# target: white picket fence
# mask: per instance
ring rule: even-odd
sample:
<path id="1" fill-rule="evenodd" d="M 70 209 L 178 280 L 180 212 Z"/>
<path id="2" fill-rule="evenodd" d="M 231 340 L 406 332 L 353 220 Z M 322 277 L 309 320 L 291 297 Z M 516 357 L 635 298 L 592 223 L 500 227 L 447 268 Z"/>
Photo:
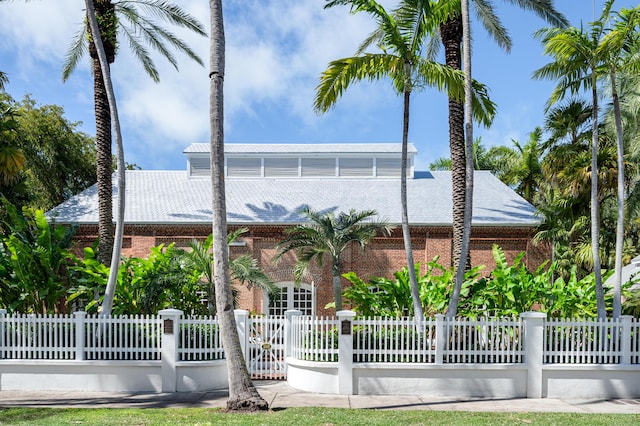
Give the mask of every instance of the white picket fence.
<path id="1" fill-rule="evenodd" d="M 358 318 L 353 321 L 353 362 L 458 363 L 523 363 L 522 319 L 518 318 L 447 319 L 442 316 L 417 322 L 412 318 Z M 164 323 L 156 316 L 127 316 L 105 317 L 78 312 L 73 315 L 3 315 L 0 321 L 0 359 L 101 360 L 160 360 Z M 544 364 L 640 364 L 640 322 L 634 318 L 569 320 L 551 318 L 544 322 Z M 291 325 L 291 356 L 300 360 L 325 361 L 337 361 L 339 324 L 338 318 L 301 316 L 294 316 Z M 178 352 L 180 361 L 196 361 L 224 359 L 217 321 L 215 317 L 180 318 L 179 327 Z"/>
<path id="2" fill-rule="evenodd" d="M 640 322 L 630 317 L 613 320 L 564 320 L 546 319 L 544 313 L 526 313 L 519 318 L 447 319 L 442 315 L 420 321 L 410 318 L 356 318 L 355 312 L 341 310 L 336 318 L 302 316 L 301 311 L 287 311 L 285 318 L 250 317 L 248 311 L 236 311 L 236 322 L 248 368 L 263 378 L 287 378 L 290 385 L 302 390 L 326 393 L 418 393 L 455 396 L 554 397 L 640 397 Z M 181 311 L 163 310 L 157 316 L 101 317 L 79 312 L 69 316 L 8 315 L 0 309 L 0 389 L 31 390 L 187 391 L 217 389 L 226 386 L 227 373 L 217 320 L 212 317 L 188 318 Z"/>
<path id="3" fill-rule="evenodd" d="M 428 319 L 418 322 L 411 318 L 357 318 L 353 320 L 353 362 L 452 363 L 477 364 L 523 363 L 523 322 L 521 318 L 486 318 L 472 319 L 458 318 L 450 320 L 438 314 L 435 319 Z M 640 324 L 637 319 L 626 317 L 619 320 L 607 319 L 602 320 L 594 319 L 569 320 L 565 319 L 546 319 L 544 327 L 544 342 L 540 342 L 546 364 L 636 364 L 640 363 Z M 333 318 L 294 316 L 292 320 L 291 356 L 300 360 L 315 361 L 337 361 L 340 320 Z"/>
<path id="4" fill-rule="evenodd" d="M 286 318 L 289 343 L 287 350 L 287 380 L 292 387 L 311 392 L 353 394 L 374 394 L 397 393 L 461 397 L 517 397 L 640 398 L 640 326 L 637 320 L 627 316 L 616 320 L 547 320 L 545 313 L 527 312 L 516 318 L 448 319 L 441 315 L 421 321 L 410 318 L 356 318 L 355 312 L 339 311 L 336 318 L 323 319 L 302 316 L 300 311 L 288 311 Z"/>
<path id="5" fill-rule="evenodd" d="M 105 317 L 97 315 L 88 315 L 84 312 L 77 312 L 73 315 L 31 315 L 23 314 L 5 315 L 0 312 L 0 359 L 84 360 L 99 361 L 120 360 L 135 361 L 148 361 L 161 359 L 164 324 L 160 317 L 153 315 L 129 315 Z M 217 319 L 213 317 L 199 317 L 195 318 L 181 318 L 179 324 L 178 361 L 198 361 L 224 359 L 224 354 L 219 333 Z"/>

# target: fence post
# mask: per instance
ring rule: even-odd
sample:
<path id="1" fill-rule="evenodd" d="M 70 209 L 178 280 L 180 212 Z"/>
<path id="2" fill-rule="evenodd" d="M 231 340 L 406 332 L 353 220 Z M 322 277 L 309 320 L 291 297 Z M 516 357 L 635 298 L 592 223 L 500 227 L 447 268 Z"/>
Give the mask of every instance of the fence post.
<path id="1" fill-rule="evenodd" d="M 237 309 L 234 312 L 235 319 L 239 338 L 243 355 L 248 369 L 250 365 L 250 361 L 248 356 L 250 331 L 249 328 L 249 311 L 245 310 Z"/>
<path id="2" fill-rule="evenodd" d="M 444 363 L 444 358 L 445 346 L 447 338 L 445 327 L 445 318 L 446 318 L 444 314 L 436 314 L 436 339 L 435 360 L 435 364 L 440 365 Z"/>
<path id="3" fill-rule="evenodd" d="M 0 309 L 0 359 L 3 359 L 4 357 L 5 350 L 4 345 L 5 325 L 5 321 L 6 309 Z"/>
<path id="4" fill-rule="evenodd" d="M 180 319 L 184 313 L 180 310 L 174 309 L 165 309 L 158 312 L 162 321 L 163 327 L 163 333 L 161 341 L 162 347 L 161 354 L 161 364 L 162 392 L 176 392 L 177 385 L 176 363 L 178 360 L 178 342 L 180 338 Z"/>
<path id="5" fill-rule="evenodd" d="M 527 367 L 527 381 L 526 394 L 527 398 L 542 398 L 542 391 L 543 386 L 542 373 L 544 350 L 544 321 L 547 317 L 546 313 L 534 312 L 525 312 L 520 314 L 524 322 L 524 361 Z"/>
<path id="6" fill-rule="evenodd" d="M 84 311 L 74 311 L 75 323 L 75 360 L 86 360 L 85 351 L 86 331 L 85 322 L 87 313 Z"/>
<path id="7" fill-rule="evenodd" d="M 347 310 L 343 310 L 336 313 L 338 319 L 339 325 L 338 352 L 338 394 L 354 395 L 353 384 L 353 320 L 356 314 L 355 312 Z"/>
<path id="8" fill-rule="evenodd" d="M 620 363 L 624 365 L 631 364 L 631 354 L 632 326 L 632 322 L 633 316 L 629 315 L 621 315 L 620 318 L 620 327 L 621 349 L 621 358 Z"/>
<path id="9" fill-rule="evenodd" d="M 299 310 L 286 310 L 285 313 L 284 343 L 285 348 L 284 352 L 285 358 L 285 369 L 286 367 L 286 359 L 292 356 L 292 318 L 295 316 L 301 316 L 302 312 Z"/>

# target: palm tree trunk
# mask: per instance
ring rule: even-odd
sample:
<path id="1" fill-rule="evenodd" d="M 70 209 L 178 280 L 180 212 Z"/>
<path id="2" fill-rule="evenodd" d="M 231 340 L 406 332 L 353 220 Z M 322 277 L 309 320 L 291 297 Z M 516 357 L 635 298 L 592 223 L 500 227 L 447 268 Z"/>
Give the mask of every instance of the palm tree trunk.
<path id="1" fill-rule="evenodd" d="M 452 318 L 456 317 L 464 275 L 469 257 L 472 217 L 474 174 L 473 129 L 472 90 L 471 49 L 470 21 L 469 17 L 468 0 L 461 0 L 461 15 L 463 34 L 463 43 L 465 82 L 465 111 L 464 115 L 465 131 L 465 192 L 463 222 L 463 232 L 460 249 L 460 256 L 458 261 L 454 286 L 447 312 L 447 317 Z"/>
<path id="2" fill-rule="evenodd" d="M 594 274 L 596 283 L 597 312 L 599 318 L 606 318 L 606 311 L 601 271 L 601 267 L 599 241 L 600 233 L 599 211 L 598 188 L 598 166 L 597 162 L 599 137 L 598 132 L 598 100 L 596 74 L 596 70 L 591 68 L 592 76 L 591 80 L 593 108 L 592 131 L 592 148 L 591 181 L 591 236 Z"/>
<path id="3" fill-rule="evenodd" d="M 401 197 L 402 219 L 402 226 L 407 266 L 409 273 L 411 292 L 414 310 L 414 318 L 422 320 L 423 314 L 416 274 L 412 248 L 408 216 L 407 183 L 408 139 L 410 108 L 411 82 L 411 64 L 405 62 L 405 81 L 404 100 L 403 123 L 402 151 L 401 158 Z"/>
<path id="4" fill-rule="evenodd" d="M 452 185 L 452 230 L 453 234 L 452 251 L 452 265 L 458 265 L 460 261 L 464 227 L 465 185 L 466 173 L 464 129 L 464 105 L 450 96 L 448 101 L 449 115 L 449 130 L 451 161 Z M 458 71 L 462 69 L 461 59 L 462 27 L 462 17 L 457 15 L 440 26 L 440 33 L 445 52 L 445 64 Z"/>
<path id="5" fill-rule="evenodd" d="M 211 137 L 211 174 L 212 182 L 213 238 L 214 263 L 213 267 L 217 309 L 222 341 L 227 362 L 229 381 L 229 398 L 227 402 L 227 409 L 235 411 L 245 411 L 268 410 L 268 404 L 258 393 L 250 378 L 241 348 L 234 315 L 229 268 L 229 259 L 227 244 L 226 204 L 224 178 L 224 159 L 223 92 L 225 52 L 225 41 L 221 0 L 210 0 L 211 39 L 210 50 L 210 115 Z"/>
<path id="6" fill-rule="evenodd" d="M 611 79 L 612 93 L 614 112 L 617 142 L 617 166 L 618 170 L 617 177 L 617 217 L 615 259 L 615 273 L 613 295 L 613 318 L 619 318 L 622 313 L 622 309 L 621 305 L 622 301 L 621 297 L 622 277 L 622 259 L 624 240 L 624 211 L 625 207 L 624 186 L 624 156 L 623 133 L 619 98 L 616 85 L 616 77 L 613 71 L 610 75 Z"/>
<path id="7" fill-rule="evenodd" d="M 124 226 L 125 198 L 126 190 L 125 183 L 125 167 L 123 145 L 115 96 L 109 70 L 109 59 L 105 51 L 100 34 L 95 11 L 92 0 L 86 0 L 89 23 L 92 29 L 93 39 L 93 45 L 98 58 L 97 63 L 107 101 L 109 113 L 109 122 L 113 121 L 116 137 L 116 142 L 118 166 L 118 206 L 115 242 L 112 241 L 111 266 L 102 306 L 101 314 L 107 316 L 111 315 L 119 266 Z M 109 203 L 110 209 L 112 194 L 108 194 Z M 109 182 L 111 187 L 111 176 L 109 176 Z M 111 169 L 111 159 L 108 167 Z"/>
<path id="8" fill-rule="evenodd" d="M 336 271 L 335 266 L 332 273 L 333 287 L 335 306 L 336 313 L 342 310 L 342 300 L 341 279 L 339 271 Z"/>
<path id="9" fill-rule="evenodd" d="M 93 60 L 94 94 L 96 129 L 96 150 L 98 197 L 98 212 L 99 216 L 98 223 L 98 260 L 107 266 L 111 265 L 111 257 L 114 240 L 112 205 L 112 138 L 110 108 L 99 59 L 96 56 Z"/>

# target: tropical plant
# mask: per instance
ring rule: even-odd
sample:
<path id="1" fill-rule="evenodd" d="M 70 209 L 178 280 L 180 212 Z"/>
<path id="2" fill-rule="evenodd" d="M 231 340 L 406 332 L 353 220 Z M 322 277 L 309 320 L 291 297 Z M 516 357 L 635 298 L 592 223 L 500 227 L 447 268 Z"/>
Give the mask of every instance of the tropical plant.
<path id="1" fill-rule="evenodd" d="M 7 219 L 5 223 L 6 233 L 0 236 L 0 306 L 11 311 L 26 313 L 65 313 L 65 297 L 70 280 L 69 273 L 69 259 L 71 255 L 69 250 L 75 231 L 74 227 L 50 225 L 42 211 L 25 207 L 20 210 L 3 199 L 2 204 L 7 214 Z"/>
<path id="2" fill-rule="evenodd" d="M 453 221 L 453 255 L 454 265 L 461 269 L 467 266 L 471 228 L 473 177 L 473 163 L 470 157 L 473 145 L 471 109 L 467 106 L 466 113 L 460 100 L 449 97 L 449 115 L 450 145 L 452 165 Z M 466 81 L 471 82 L 471 43 L 469 13 L 469 4 L 473 4 L 478 18 L 489 34 L 499 45 L 509 52 L 511 47 L 511 41 L 506 30 L 495 13 L 492 4 L 484 0 L 462 0 L 462 2 L 441 2 L 444 6 L 438 17 L 439 33 L 445 52 L 445 63 L 455 69 L 462 69 L 462 55 L 464 53 Z M 534 0 L 508 1 L 526 10 L 532 11 L 545 20 L 559 26 L 564 26 L 569 24 L 562 14 L 556 11 L 550 1 L 541 2 Z M 462 284 L 463 274 L 461 270 L 456 277 L 455 289 L 449 316 L 456 314 L 457 295 Z M 466 94 L 470 92 L 469 83 L 466 84 Z M 465 140 L 465 130 L 468 135 Z"/>
<path id="3" fill-rule="evenodd" d="M 435 87 L 459 98 L 463 96 L 463 75 L 426 58 L 422 54 L 424 39 L 431 31 L 429 18 L 431 14 L 433 5 L 430 0 L 413 0 L 405 2 L 394 14 L 389 13 L 385 8 L 375 1 L 369 0 L 329 0 L 325 5 L 325 9 L 338 5 L 350 5 L 352 13 L 363 12 L 368 13 L 376 22 L 378 29 L 365 40 L 354 57 L 332 61 L 326 71 L 322 74 L 320 83 L 316 89 L 315 107 L 316 111 L 325 112 L 332 107 L 352 82 L 363 80 L 378 80 L 386 77 L 390 78 L 397 92 L 403 94 L 404 102 L 402 148 L 401 187 L 402 229 L 408 266 L 414 264 L 407 210 L 406 176 L 410 99 L 414 86 L 420 87 L 425 86 Z M 490 121 L 489 117 L 493 115 L 494 105 L 487 99 L 485 90 L 479 85 L 475 85 L 480 101 L 476 105 L 480 115 Z M 414 311 L 420 315 L 419 294 L 417 280 L 413 268 L 409 268 L 414 300 Z M 364 51 L 376 42 L 381 53 L 368 53 Z"/>
<path id="4" fill-rule="evenodd" d="M 204 36 L 205 32 L 199 21 L 185 12 L 178 6 L 163 0 L 94 0 L 95 13 L 99 31 L 91 31 L 89 18 L 77 33 L 68 51 L 63 70 L 63 80 L 68 78 L 88 50 L 92 63 L 96 125 L 97 173 L 99 200 L 99 243 L 98 254 L 101 261 L 109 266 L 112 256 L 112 248 L 114 239 L 112 213 L 112 126 L 109 101 L 97 48 L 95 35 L 99 32 L 106 57 L 105 68 L 115 61 L 120 38 L 124 38 L 134 54 L 140 61 L 146 73 L 155 81 L 159 81 L 159 74 L 145 44 L 154 48 L 177 69 L 177 60 L 171 52 L 172 48 L 185 54 L 190 58 L 201 64 L 203 63 L 188 45 L 174 34 L 159 25 L 153 17 Z"/>
<path id="5" fill-rule="evenodd" d="M 359 315 L 368 316 L 398 317 L 414 316 L 409 276 L 407 268 L 403 268 L 393 274 L 393 279 L 381 277 L 371 277 L 366 281 L 357 276 L 353 271 L 342 275 L 352 284 L 343 293 L 344 297 L 352 304 L 353 308 Z M 453 270 L 445 268 L 438 263 L 438 256 L 426 265 L 425 273 L 417 278 L 420 289 L 420 300 L 424 314 L 428 316 L 445 312 L 450 300 L 454 277 Z M 470 288 L 478 278 L 481 267 L 476 267 L 466 272 L 465 281 L 461 293 L 463 297 L 468 296 Z M 417 263 L 415 266 L 416 274 L 420 274 L 421 266 Z"/>
<path id="6" fill-rule="evenodd" d="M 5 186 L 10 184 L 17 180 L 21 171 L 24 169 L 26 161 L 25 155 L 17 144 L 19 124 L 17 120 L 17 112 L 10 106 L 5 109 L 4 105 L 0 105 L 3 110 L 0 110 L 0 185 Z"/>
<path id="7" fill-rule="evenodd" d="M 242 351 L 234 317 L 227 240 L 226 207 L 224 177 L 224 131 L 223 92 L 225 65 L 225 37 L 222 4 L 222 0 L 209 0 L 210 10 L 211 37 L 210 50 L 210 142 L 211 164 L 213 228 L 213 248 L 214 260 L 213 269 L 216 303 L 220 327 L 221 336 L 227 362 L 229 382 L 229 397 L 226 408 L 233 411 L 260 411 L 268 409 L 268 404 L 260 395 L 251 381 Z"/>
<path id="8" fill-rule="evenodd" d="M 8 84 L 8 80 L 9 81 L 7 76 L 5 72 L 0 71 L 0 90 L 4 90 L 5 89 L 5 85 Z"/>
<path id="9" fill-rule="evenodd" d="M 516 316 L 523 312 L 534 310 L 545 312 L 551 317 L 566 318 L 593 317 L 597 316 L 597 309 L 594 274 L 589 274 L 579 279 L 575 266 L 567 278 L 561 277 L 554 278 L 556 263 L 540 265 L 534 272 L 528 269 L 524 261 L 524 253 L 518 254 L 512 262 L 508 261 L 502 249 L 494 245 L 493 254 L 496 266 L 485 278 L 479 275 L 484 266 L 477 266 L 467 271 L 461 291 L 461 297 L 457 316 L 473 318 L 484 316 Z M 365 281 L 352 272 L 344 275 L 352 284 L 344 293 L 346 299 L 350 301 L 357 313 L 366 316 L 388 316 L 395 317 L 411 315 L 409 286 L 406 268 L 393 274 L 395 279 L 372 277 Z M 422 304 L 425 312 L 429 315 L 446 312 L 454 281 L 454 268 L 446 268 L 438 263 L 438 257 L 428 264 L 427 273 L 419 277 Z M 612 305 L 612 295 L 607 296 L 607 307 Z"/>
<path id="10" fill-rule="evenodd" d="M 170 308 L 179 309 L 190 315 L 204 315 L 208 313 L 206 305 L 201 301 L 206 288 L 201 282 L 199 273 L 191 269 L 185 252 L 171 244 L 152 247 L 148 258 L 131 257 L 122 259 L 116 287 L 114 293 L 114 304 L 112 313 L 117 315 L 148 314 L 157 314 L 161 309 Z M 88 312 L 96 312 L 104 297 L 104 290 L 107 284 L 109 269 L 97 260 L 93 248 L 85 248 L 83 259 L 78 259 L 75 265 L 71 267 L 73 275 L 73 286 L 69 291 L 68 303 L 72 303 Z"/>
<path id="11" fill-rule="evenodd" d="M 604 37 L 598 48 L 604 59 L 605 72 L 608 72 L 613 108 L 616 133 L 617 163 L 617 210 L 616 233 L 614 294 L 613 317 L 617 318 L 621 315 L 622 305 L 622 262 L 624 239 L 625 184 L 624 171 L 624 152 L 622 118 L 617 81 L 619 72 L 627 72 L 635 74 L 640 70 L 640 61 L 636 58 L 640 48 L 640 40 L 638 36 L 638 28 L 640 24 L 640 6 L 632 9 L 624 9 L 614 15 L 617 21 Z M 608 14 L 600 17 L 601 22 L 605 19 L 610 23 L 612 17 Z M 605 8 L 610 7 L 608 2 Z"/>
<path id="12" fill-rule="evenodd" d="M 462 100 L 449 97 L 449 114 L 450 146 L 452 162 L 453 206 L 454 252 L 454 264 L 466 265 L 466 258 L 459 262 L 460 253 L 465 225 L 464 212 L 466 201 L 467 168 L 472 172 L 472 166 L 465 161 L 465 151 L 471 151 L 469 147 L 473 139 L 469 137 L 465 148 L 465 127 L 469 130 L 469 125 L 465 125 L 465 116 Z M 464 50 L 470 53 L 470 36 L 463 31 L 463 25 L 471 26 L 463 22 L 462 9 L 463 3 L 455 1 L 438 3 L 443 5 L 436 16 L 438 20 L 435 24 L 439 26 L 439 36 L 444 48 L 445 63 L 455 69 L 462 69 L 462 55 Z M 464 5 L 471 4 L 474 8 L 478 19 L 492 38 L 509 53 L 512 44 L 505 28 L 496 14 L 492 4 L 484 0 L 465 0 Z M 564 26 L 569 24 L 562 14 L 555 10 L 551 1 L 522 0 L 514 1 L 509 0 L 509 3 L 534 13 L 554 25 Z M 465 71 L 471 71 L 471 60 L 469 56 Z M 467 49 L 462 49 L 463 41 L 468 42 Z M 471 123 L 471 118 L 467 117 L 467 123 Z M 471 210 L 471 202 L 467 208 Z M 433 47 L 434 54 L 438 51 Z"/>
<path id="13" fill-rule="evenodd" d="M 206 291 L 208 304 L 207 307 L 210 315 L 216 315 L 215 296 L 215 288 L 212 269 L 213 261 L 213 254 L 212 250 L 213 242 L 213 235 L 211 234 L 203 241 L 194 241 L 189 244 L 190 250 L 184 254 L 189 261 L 188 268 L 198 273 Z M 244 254 L 229 260 L 229 265 L 231 277 L 242 285 L 246 285 L 250 288 L 255 286 L 269 293 L 274 292 L 277 288 L 271 278 L 259 268 L 258 261 L 254 258 L 247 254 Z M 241 228 L 228 234 L 228 244 L 235 242 L 240 236 L 249 230 L 246 228 Z M 232 293 L 236 293 L 232 286 Z"/>
<path id="14" fill-rule="evenodd" d="M 336 311 L 342 311 L 342 289 L 341 285 L 342 263 L 342 256 L 345 250 L 350 247 L 352 243 L 357 243 L 362 250 L 379 232 L 389 235 L 393 227 L 385 221 L 376 221 L 370 220 L 378 214 L 373 210 L 356 211 L 352 209 L 347 213 L 341 212 L 337 214 L 333 212 L 320 213 L 307 207 L 299 212 L 308 222 L 287 229 L 285 239 L 277 244 L 276 262 L 286 254 L 294 250 L 298 256 L 294 272 L 295 281 L 299 283 L 307 272 L 310 264 L 315 260 L 318 266 L 322 266 L 325 254 L 330 258 L 331 266 L 335 307 Z"/>
<path id="15" fill-rule="evenodd" d="M 605 29 L 603 19 L 591 24 L 590 32 L 573 27 L 564 29 L 555 27 L 545 28 L 536 33 L 536 37 L 540 38 L 544 45 L 544 53 L 554 58 L 554 61 L 535 71 L 534 78 L 559 80 L 551 95 L 548 106 L 562 100 L 567 92 L 576 95 L 583 89 L 591 89 L 592 105 L 591 182 L 591 247 L 593 259 L 593 269 L 596 281 L 596 289 L 598 296 L 598 315 L 602 318 L 606 317 L 606 311 L 603 292 L 599 241 L 600 237 L 600 210 L 598 200 L 598 112 L 598 90 L 597 81 L 602 71 L 603 58 L 598 49 Z M 613 0 L 609 0 L 606 5 L 601 17 L 608 16 Z"/>

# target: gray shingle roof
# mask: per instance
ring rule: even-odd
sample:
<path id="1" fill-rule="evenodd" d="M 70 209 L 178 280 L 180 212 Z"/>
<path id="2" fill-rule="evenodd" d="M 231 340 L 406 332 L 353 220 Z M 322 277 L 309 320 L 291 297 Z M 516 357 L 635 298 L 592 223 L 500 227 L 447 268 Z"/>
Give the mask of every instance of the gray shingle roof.
<path id="1" fill-rule="evenodd" d="M 228 222 L 232 224 L 286 224 L 300 222 L 297 210 L 306 205 L 316 210 L 332 210 L 339 211 L 375 209 L 380 217 L 395 223 L 401 223 L 400 194 L 400 179 L 366 178 L 278 178 L 227 178 L 226 183 Z M 186 171 L 127 171 L 125 224 L 207 224 L 211 222 L 211 190 L 210 179 L 189 179 Z M 539 223 L 532 206 L 489 172 L 479 171 L 475 174 L 473 225 L 532 226 Z M 416 225 L 451 225 L 451 172 L 417 172 L 415 179 L 408 180 L 408 207 L 410 223 Z M 95 185 L 49 212 L 49 216 L 61 223 L 94 224 L 98 221 L 97 202 L 97 189 Z"/>

